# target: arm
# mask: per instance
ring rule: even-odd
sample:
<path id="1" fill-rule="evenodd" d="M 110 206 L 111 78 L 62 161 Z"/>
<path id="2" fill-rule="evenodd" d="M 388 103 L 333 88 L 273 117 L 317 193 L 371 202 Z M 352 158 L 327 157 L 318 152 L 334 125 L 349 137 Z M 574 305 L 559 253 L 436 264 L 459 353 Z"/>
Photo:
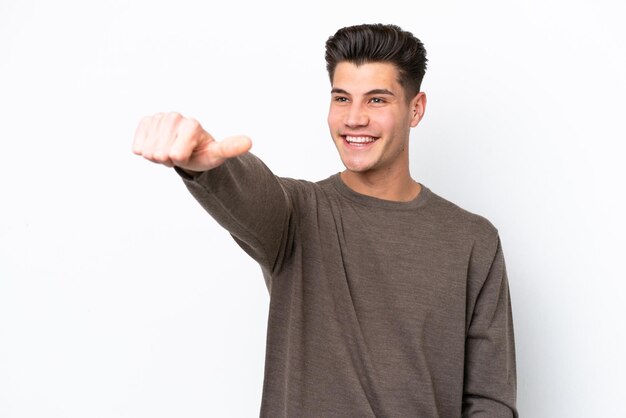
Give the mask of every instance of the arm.
<path id="1" fill-rule="evenodd" d="M 483 284 L 476 297 L 466 338 L 466 351 L 463 408 L 463 417 L 486 418 L 505 417 L 509 418 L 518 416 L 516 409 L 516 370 L 514 340 L 511 305 L 505 263 L 501 245 L 498 237 L 496 251 Z"/>
<path id="2" fill-rule="evenodd" d="M 289 218 L 289 202 L 287 196 L 278 180 L 262 162 L 248 152 L 251 146 L 250 138 L 234 137 L 218 142 L 194 120 L 175 113 L 153 115 L 143 119 L 137 129 L 133 146 L 133 152 L 153 162 L 176 168 L 190 191 L 203 207 L 224 227 L 230 232 L 241 247 L 245 250 L 268 271 L 272 271 L 277 265 Z"/>
<path id="3" fill-rule="evenodd" d="M 211 170 L 191 176 L 178 170 L 190 192 L 207 212 L 222 226 L 229 231 L 237 243 L 268 272 L 272 272 L 280 265 L 291 211 L 289 199 L 277 178 L 260 160 L 250 152 L 241 156 L 228 160 L 218 167 Z"/>

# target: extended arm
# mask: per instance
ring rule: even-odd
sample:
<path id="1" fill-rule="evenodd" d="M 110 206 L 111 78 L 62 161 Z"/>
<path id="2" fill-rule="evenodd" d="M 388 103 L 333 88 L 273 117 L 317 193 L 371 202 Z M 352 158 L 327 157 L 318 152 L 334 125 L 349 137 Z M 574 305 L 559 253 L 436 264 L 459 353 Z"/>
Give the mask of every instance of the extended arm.
<path id="1" fill-rule="evenodd" d="M 289 200 L 279 181 L 260 160 L 248 152 L 252 144 L 248 137 L 234 137 L 218 142 L 193 119 L 184 117 L 176 113 L 154 115 L 143 119 L 137 129 L 133 146 L 133 152 L 153 162 L 176 168 L 182 176 L 188 188 L 201 205 L 233 236 L 240 246 L 270 273 L 277 266 L 286 237 L 290 211 Z"/>

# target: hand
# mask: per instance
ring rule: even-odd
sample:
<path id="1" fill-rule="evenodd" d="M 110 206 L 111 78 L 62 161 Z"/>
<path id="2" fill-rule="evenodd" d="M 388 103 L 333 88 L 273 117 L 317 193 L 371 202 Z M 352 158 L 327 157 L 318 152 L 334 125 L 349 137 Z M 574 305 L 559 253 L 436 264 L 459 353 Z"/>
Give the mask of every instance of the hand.
<path id="1" fill-rule="evenodd" d="M 249 151 L 252 144 L 250 138 L 243 136 L 231 137 L 219 142 L 201 127 L 200 123 L 194 119 L 185 117 L 175 112 L 169 113 L 159 113 L 142 119 L 137 128 L 134 139 L 133 152 L 153 162 L 170 167 L 176 166 L 188 171 L 200 172 L 212 169 L 222 164 L 226 159 L 236 157 Z"/>

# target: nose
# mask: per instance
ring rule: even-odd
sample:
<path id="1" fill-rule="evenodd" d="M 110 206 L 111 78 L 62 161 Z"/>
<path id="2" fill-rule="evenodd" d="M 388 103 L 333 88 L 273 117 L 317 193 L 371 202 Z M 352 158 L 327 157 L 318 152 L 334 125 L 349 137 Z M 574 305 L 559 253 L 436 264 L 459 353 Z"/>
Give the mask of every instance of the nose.
<path id="1" fill-rule="evenodd" d="M 358 127 L 367 126 L 369 122 L 369 118 L 366 109 L 361 105 L 357 103 L 353 103 L 350 107 L 348 111 L 345 116 L 344 124 L 349 127 Z"/>

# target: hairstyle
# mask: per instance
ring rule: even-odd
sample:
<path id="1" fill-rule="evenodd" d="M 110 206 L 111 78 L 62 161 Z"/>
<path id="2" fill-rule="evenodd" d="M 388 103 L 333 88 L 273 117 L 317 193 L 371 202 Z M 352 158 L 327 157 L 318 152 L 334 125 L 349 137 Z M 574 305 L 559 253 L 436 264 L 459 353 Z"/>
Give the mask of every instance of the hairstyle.
<path id="1" fill-rule="evenodd" d="M 332 83 L 337 64 L 341 62 L 349 62 L 359 66 L 366 63 L 391 63 L 397 67 L 399 74 L 399 83 L 404 89 L 408 101 L 420 92 L 421 83 L 425 73 L 427 60 L 426 51 L 422 42 L 410 33 L 395 25 L 371 24 L 364 24 L 341 28 L 327 40 L 325 57 L 327 70 Z"/>

